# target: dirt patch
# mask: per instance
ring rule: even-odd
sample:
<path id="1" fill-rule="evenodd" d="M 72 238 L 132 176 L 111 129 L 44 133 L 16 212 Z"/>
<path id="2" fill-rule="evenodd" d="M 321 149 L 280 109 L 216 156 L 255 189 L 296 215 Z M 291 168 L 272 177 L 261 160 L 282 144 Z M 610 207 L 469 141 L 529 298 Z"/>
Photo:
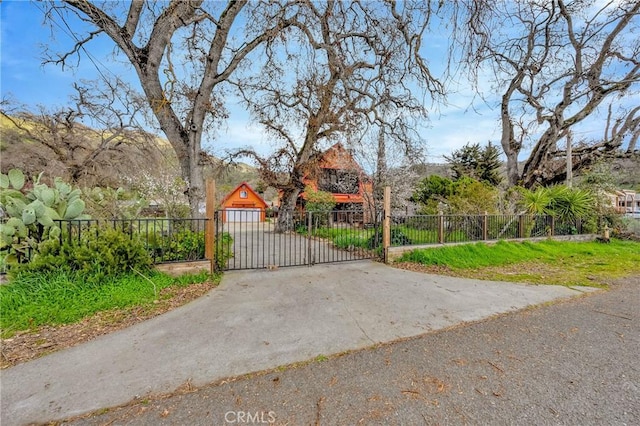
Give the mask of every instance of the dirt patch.
<path id="1" fill-rule="evenodd" d="M 545 263 L 532 261 L 533 262 L 521 262 L 514 264 L 497 266 L 481 267 L 474 269 L 452 269 L 447 266 L 425 265 L 409 262 L 395 263 L 391 266 L 416 272 L 444 275 L 455 277 L 500 281 L 510 281 L 529 284 L 583 285 L 606 285 L 610 281 L 600 277 L 587 275 L 583 277 L 575 271 L 568 270 L 564 265 L 550 265 Z M 579 280 L 583 284 L 578 284 Z"/>
<path id="2" fill-rule="evenodd" d="M 123 329 L 176 308 L 202 296 L 218 284 L 214 282 L 205 282 L 193 284 L 183 287 L 174 286 L 163 289 L 159 295 L 159 300 L 150 305 L 100 312 L 77 323 L 57 326 L 43 326 L 34 330 L 20 331 L 10 338 L 1 340 L 1 349 L 0 368 L 4 369 L 42 356 L 50 353 L 86 342 L 99 336 Z"/>
<path id="3" fill-rule="evenodd" d="M 457 276 L 457 274 L 449 267 L 445 265 L 425 265 L 417 263 L 409 262 L 398 262 L 396 263 L 392 263 L 391 266 L 401 269 L 417 272 L 444 275 Z"/>

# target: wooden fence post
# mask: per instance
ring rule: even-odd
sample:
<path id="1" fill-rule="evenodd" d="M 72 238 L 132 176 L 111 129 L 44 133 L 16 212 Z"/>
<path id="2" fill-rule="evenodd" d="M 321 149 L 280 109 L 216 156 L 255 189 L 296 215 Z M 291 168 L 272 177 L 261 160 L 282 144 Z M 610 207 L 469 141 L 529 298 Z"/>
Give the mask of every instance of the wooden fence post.
<path id="1" fill-rule="evenodd" d="M 390 222 L 391 206 L 391 189 L 389 185 L 384 188 L 383 211 L 383 233 L 382 237 L 383 247 L 384 262 L 388 264 L 389 258 L 388 253 L 391 242 Z"/>
<path id="2" fill-rule="evenodd" d="M 518 238 L 524 238 L 525 220 L 524 215 L 520 214 L 518 218 Z"/>
<path id="3" fill-rule="evenodd" d="M 443 211 L 439 209 L 438 214 L 438 241 L 439 245 L 444 243 L 444 218 Z"/>
<path id="4" fill-rule="evenodd" d="M 206 184 L 206 203 L 205 212 L 207 220 L 205 230 L 205 256 L 210 262 L 210 273 L 213 274 L 216 268 L 215 249 L 215 209 L 216 199 L 215 195 L 216 189 L 215 180 L 211 179 L 207 179 Z"/>
<path id="5" fill-rule="evenodd" d="M 485 211 L 483 217 L 483 223 L 482 228 L 483 240 L 485 240 L 485 242 L 488 238 L 488 213 L 489 212 Z"/>

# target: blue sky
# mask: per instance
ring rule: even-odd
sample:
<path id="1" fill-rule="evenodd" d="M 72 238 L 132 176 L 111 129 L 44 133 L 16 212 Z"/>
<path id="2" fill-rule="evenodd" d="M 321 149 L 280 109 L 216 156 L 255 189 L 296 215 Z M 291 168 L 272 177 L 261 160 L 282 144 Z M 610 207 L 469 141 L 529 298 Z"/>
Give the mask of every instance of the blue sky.
<path id="1" fill-rule="evenodd" d="M 60 27 L 52 29 L 43 23 L 44 17 L 40 6 L 31 2 L 16 0 L 3 0 L 0 4 L 1 43 L 0 58 L 0 89 L 3 98 L 10 96 L 15 100 L 30 107 L 41 105 L 49 107 L 65 106 L 72 91 L 72 83 L 79 79 L 97 79 L 96 67 L 86 57 L 81 59 L 76 69 L 66 69 L 52 64 L 42 65 L 45 45 L 56 51 L 62 51 L 74 42 Z M 431 128 L 425 128 L 423 136 L 428 142 L 427 154 L 430 161 L 443 162 L 442 154 L 446 154 L 470 141 L 485 143 L 490 139 L 495 142 L 499 136 L 497 120 L 489 111 L 484 111 L 488 116 L 484 117 L 473 112 L 465 112 L 472 95 L 457 94 L 451 97 L 452 106 L 441 109 L 442 115 L 432 114 Z M 230 118 L 219 134 L 219 140 L 224 140 L 227 148 L 249 145 L 264 151 L 270 148 L 258 126 L 251 123 L 248 114 L 238 105 L 230 104 Z M 98 62 L 126 79 L 127 74 L 133 75 L 133 71 L 129 70 L 113 59 L 113 46 L 105 37 L 101 40 L 94 40 L 88 45 L 91 54 Z"/>
<path id="2" fill-rule="evenodd" d="M 72 91 L 72 83 L 80 79 L 96 79 L 98 75 L 95 65 L 85 57 L 80 60 L 77 68 L 67 69 L 51 64 L 42 66 L 45 45 L 55 51 L 63 51 L 74 43 L 71 37 L 60 27 L 51 30 L 48 26 L 43 24 L 44 16 L 40 6 L 33 2 L 14 0 L 5 0 L 0 3 L 1 42 L 0 47 L 0 90 L 3 99 L 9 96 L 20 103 L 33 107 L 43 105 L 48 107 L 63 106 L 68 103 L 68 98 Z M 473 98 L 472 90 L 463 88 L 457 93 L 450 93 L 447 104 L 431 114 L 431 123 L 420 132 L 427 143 L 427 157 L 430 162 L 444 162 L 442 155 L 447 154 L 469 142 L 485 144 L 489 140 L 499 145 L 500 130 L 497 110 L 479 102 L 477 97 L 473 108 L 469 107 Z M 230 117 L 225 126 L 218 133 L 217 149 L 209 149 L 214 154 L 220 154 L 226 149 L 247 146 L 251 146 L 264 153 L 271 148 L 258 125 L 252 124 L 246 110 L 232 102 L 228 105 Z M 87 45 L 98 66 L 135 83 L 135 73 L 114 58 L 112 43 L 104 36 Z M 434 69 L 442 68 L 445 55 L 442 46 L 438 46 L 438 36 L 432 36 L 424 45 L 433 47 L 435 54 L 430 57 L 430 62 Z M 582 136 L 595 136 L 599 126 L 585 129 Z"/>

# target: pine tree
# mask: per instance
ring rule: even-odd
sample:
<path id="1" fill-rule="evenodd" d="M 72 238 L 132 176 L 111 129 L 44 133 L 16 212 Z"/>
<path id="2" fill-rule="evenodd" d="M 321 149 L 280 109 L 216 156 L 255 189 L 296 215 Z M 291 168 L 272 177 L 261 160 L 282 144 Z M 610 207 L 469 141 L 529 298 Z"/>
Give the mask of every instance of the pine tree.
<path id="1" fill-rule="evenodd" d="M 450 163 L 454 176 L 454 180 L 458 180 L 465 176 L 482 181 L 494 186 L 499 185 L 503 179 L 500 173 L 502 163 L 499 158 L 500 153 L 498 147 L 490 142 L 485 147 L 481 147 L 478 143 L 474 144 L 468 143 L 461 148 L 452 152 L 451 156 L 445 156 L 445 159 Z"/>

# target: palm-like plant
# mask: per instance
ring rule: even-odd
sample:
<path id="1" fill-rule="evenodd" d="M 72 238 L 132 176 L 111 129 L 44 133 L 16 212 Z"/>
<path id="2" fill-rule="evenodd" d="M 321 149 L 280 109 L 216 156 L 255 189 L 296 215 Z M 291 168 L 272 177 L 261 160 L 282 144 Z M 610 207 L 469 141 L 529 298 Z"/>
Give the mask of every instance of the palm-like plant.
<path id="1" fill-rule="evenodd" d="M 551 201 L 550 191 L 545 187 L 541 187 L 534 191 L 528 189 L 522 188 L 520 192 L 522 196 L 520 203 L 525 212 L 529 214 L 552 214 L 550 207 Z"/>
<path id="2" fill-rule="evenodd" d="M 577 188 L 569 188 L 565 186 L 558 185 L 551 188 L 552 195 L 551 198 L 551 209 L 557 218 L 563 221 L 574 221 L 580 218 L 586 218 L 595 212 L 596 206 L 596 198 L 590 190 Z"/>
<path id="3" fill-rule="evenodd" d="M 587 217 L 595 212 L 596 202 L 596 198 L 591 190 L 578 188 L 570 188 L 564 185 L 557 185 L 549 187 L 540 187 L 533 191 L 525 189 L 521 190 L 522 196 L 521 205 L 526 212 L 530 214 L 549 214 L 554 216 L 561 221 L 574 221 L 579 218 Z"/>

